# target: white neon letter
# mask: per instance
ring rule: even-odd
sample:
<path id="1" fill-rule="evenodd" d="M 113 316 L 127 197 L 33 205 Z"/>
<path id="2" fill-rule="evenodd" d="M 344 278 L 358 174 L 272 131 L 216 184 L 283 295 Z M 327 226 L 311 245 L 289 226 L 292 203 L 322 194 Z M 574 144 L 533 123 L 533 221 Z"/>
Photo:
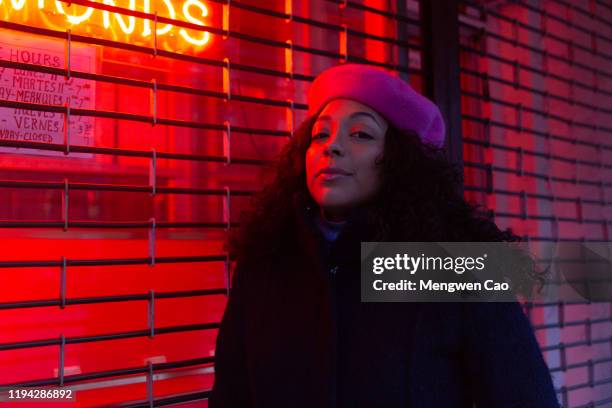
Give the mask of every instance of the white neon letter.
<path id="1" fill-rule="evenodd" d="M 199 8 L 201 12 L 201 16 L 205 18 L 208 14 L 208 11 L 204 4 L 197 0 L 187 0 L 183 5 L 183 13 L 186 19 L 191 23 L 199 25 L 204 25 L 204 22 L 199 20 L 191 15 L 189 11 L 189 7 L 193 5 Z M 179 32 L 183 37 L 187 41 L 192 44 L 199 46 L 206 44 L 209 41 L 210 33 L 205 31 L 201 39 L 195 39 L 190 36 L 185 29 L 181 28 Z"/>
<path id="2" fill-rule="evenodd" d="M 93 8 L 89 7 L 87 9 L 83 14 L 79 16 L 67 14 L 63 8 L 62 2 L 58 0 L 55 1 L 56 8 L 60 14 L 65 14 L 67 19 L 70 24 L 76 25 L 86 20 L 91 16 L 93 12 Z M 38 8 L 44 8 L 44 0 L 38 0 Z"/>
<path id="3" fill-rule="evenodd" d="M 126 25 L 121 15 L 117 13 L 113 13 L 119 24 L 122 30 L 126 34 L 130 34 L 133 32 L 135 25 L 135 16 L 128 16 L 128 24 Z M 108 28 L 110 25 L 110 21 L 109 12 L 105 10 L 103 13 L 103 22 L 104 28 Z M 114 0 L 103 0 L 103 4 L 107 5 L 116 6 Z M 135 10 L 135 0 L 130 0 L 129 6 L 128 6 L 130 10 Z"/>

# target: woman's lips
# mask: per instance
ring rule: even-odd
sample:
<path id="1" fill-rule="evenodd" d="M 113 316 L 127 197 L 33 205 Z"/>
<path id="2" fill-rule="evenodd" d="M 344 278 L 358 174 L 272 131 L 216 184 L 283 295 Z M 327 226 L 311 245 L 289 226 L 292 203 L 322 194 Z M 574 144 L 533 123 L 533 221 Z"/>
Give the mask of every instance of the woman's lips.
<path id="1" fill-rule="evenodd" d="M 343 179 L 349 177 L 349 175 L 337 173 L 322 173 L 318 175 L 322 182 L 323 181 L 335 181 Z"/>

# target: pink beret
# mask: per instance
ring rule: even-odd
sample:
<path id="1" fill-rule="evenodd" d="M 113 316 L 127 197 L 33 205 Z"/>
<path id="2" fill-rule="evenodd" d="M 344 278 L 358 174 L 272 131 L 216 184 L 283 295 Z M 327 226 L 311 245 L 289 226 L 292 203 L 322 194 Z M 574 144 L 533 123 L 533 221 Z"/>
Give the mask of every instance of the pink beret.
<path id="1" fill-rule="evenodd" d="M 366 65 L 349 63 L 332 67 L 317 75 L 307 94 L 309 108 L 308 115 L 315 115 L 331 100 L 341 98 L 351 99 L 363 103 L 376 111 L 399 130 L 413 130 L 418 134 L 422 141 L 440 147 L 444 146 L 445 130 L 444 121 L 438 108 L 434 103 L 414 90 L 408 83 L 394 76 L 379 68 Z"/>

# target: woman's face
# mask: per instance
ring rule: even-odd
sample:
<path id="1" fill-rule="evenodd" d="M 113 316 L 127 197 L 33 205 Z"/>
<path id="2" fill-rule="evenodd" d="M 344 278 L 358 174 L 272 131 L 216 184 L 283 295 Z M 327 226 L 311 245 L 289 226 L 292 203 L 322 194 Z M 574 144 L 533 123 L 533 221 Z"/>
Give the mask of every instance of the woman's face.
<path id="1" fill-rule="evenodd" d="M 349 210 L 372 198 L 377 192 L 380 182 L 380 169 L 376 164 L 376 160 L 382 157 L 386 132 L 388 127 L 386 120 L 375 111 L 364 104 L 349 99 L 337 99 L 329 102 L 320 113 L 313 126 L 310 145 L 306 153 L 306 175 L 308 188 L 312 197 L 322 209 L 326 218 L 332 221 L 343 221 Z"/>

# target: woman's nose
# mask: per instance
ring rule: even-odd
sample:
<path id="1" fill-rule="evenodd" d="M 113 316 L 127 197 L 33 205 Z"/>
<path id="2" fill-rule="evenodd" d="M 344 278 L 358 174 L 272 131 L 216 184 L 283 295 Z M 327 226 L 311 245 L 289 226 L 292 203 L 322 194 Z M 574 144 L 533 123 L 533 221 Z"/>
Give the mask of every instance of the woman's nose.
<path id="1" fill-rule="evenodd" d="M 341 136 L 337 133 L 330 137 L 330 138 L 328 143 L 325 149 L 325 153 L 329 155 L 334 155 L 332 154 L 341 155 L 343 154 L 343 148 L 339 142 L 339 136 Z"/>

